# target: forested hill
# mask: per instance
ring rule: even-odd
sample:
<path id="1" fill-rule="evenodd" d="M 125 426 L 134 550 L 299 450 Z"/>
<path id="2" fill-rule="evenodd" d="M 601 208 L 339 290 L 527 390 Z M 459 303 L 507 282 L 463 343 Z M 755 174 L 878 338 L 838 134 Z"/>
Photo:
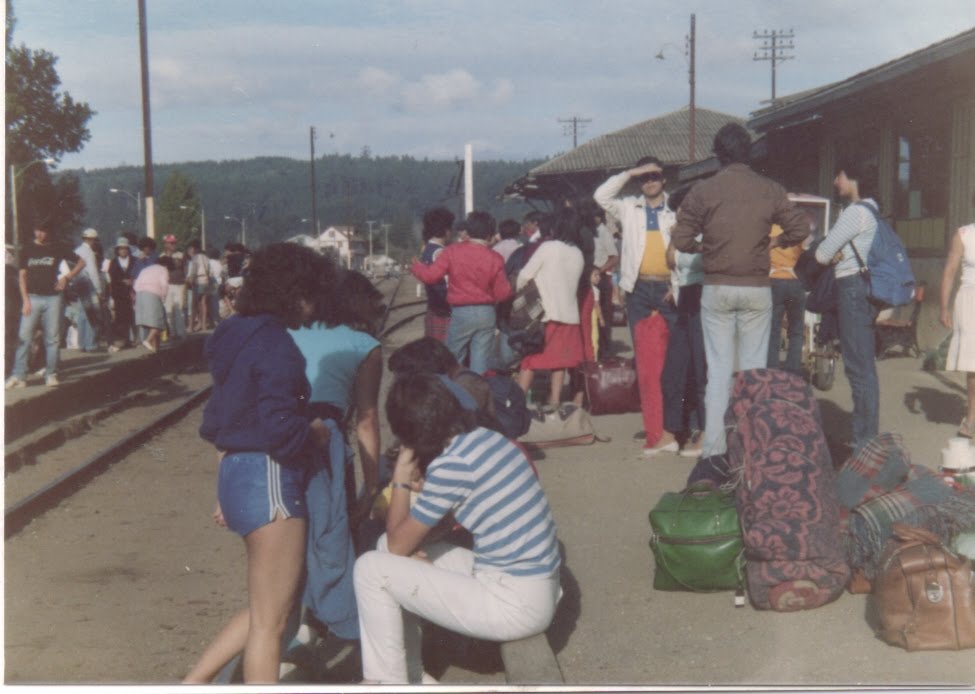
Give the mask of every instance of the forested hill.
<path id="1" fill-rule="evenodd" d="M 207 245 L 222 247 L 227 240 L 239 239 L 243 219 L 248 247 L 312 231 L 311 162 L 285 158 L 263 157 L 245 160 L 192 162 L 154 166 L 156 236 L 174 232 L 182 241 L 194 234 L 200 221 L 198 215 L 179 214 L 179 204 L 192 198 L 204 210 Z M 373 220 L 378 253 L 382 243 L 381 222 L 389 224 L 390 245 L 412 253 L 418 244 L 416 230 L 425 208 L 443 204 L 460 217 L 463 206 L 462 162 L 421 160 L 408 157 L 371 157 L 367 153 L 360 157 L 331 155 L 315 160 L 315 171 L 318 217 L 322 230 L 331 225 L 352 225 L 364 233 L 367 220 Z M 78 177 L 86 210 L 85 225 L 97 228 L 105 239 L 112 239 L 121 231 L 136 231 L 136 204 L 144 189 L 142 167 L 121 167 L 108 169 L 64 171 Z M 531 208 L 521 201 L 500 201 L 504 186 L 540 164 L 541 160 L 514 161 L 474 161 L 474 207 L 490 211 L 499 221 L 506 217 L 520 218 Z M 161 228 L 160 220 L 165 225 L 187 228 Z M 128 193 L 111 193 L 112 187 Z"/>

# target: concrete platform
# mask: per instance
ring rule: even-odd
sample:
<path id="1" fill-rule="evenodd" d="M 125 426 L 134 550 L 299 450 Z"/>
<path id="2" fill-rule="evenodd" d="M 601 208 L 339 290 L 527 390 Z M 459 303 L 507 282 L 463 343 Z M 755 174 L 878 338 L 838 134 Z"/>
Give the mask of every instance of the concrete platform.
<path id="1" fill-rule="evenodd" d="M 157 354 L 151 354 L 141 346 L 122 350 L 114 354 L 106 352 L 86 353 L 75 350 L 62 350 L 58 387 L 46 387 L 42 376 L 28 376 L 26 388 L 4 390 L 4 439 L 7 444 L 43 426 L 106 402 L 123 396 L 135 386 L 157 376 L 197 365 L 203 366 L 203 347 L 210 332 L 191 334 L 184 339 L 164 344 Z"/>

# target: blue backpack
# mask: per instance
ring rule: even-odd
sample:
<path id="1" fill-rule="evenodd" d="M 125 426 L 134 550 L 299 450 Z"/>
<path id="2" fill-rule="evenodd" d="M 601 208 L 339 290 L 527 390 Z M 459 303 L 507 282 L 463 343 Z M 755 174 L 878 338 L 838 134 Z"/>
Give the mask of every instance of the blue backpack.
<path id="1" fill-rule="evenodd" d="M 894 307 L 908 304 L 913 299 L 916 284 L 907 253 L 900 239 L 887 221 L 871 206 L 861 202 L 860 204 L 872 213 L 877 223 L 877 230 L 865 263 L 853 243 L 850 243 L 860 267 L 860 273 L 867 283 L 869 300 L 873 303 L 882 307 Z"/>

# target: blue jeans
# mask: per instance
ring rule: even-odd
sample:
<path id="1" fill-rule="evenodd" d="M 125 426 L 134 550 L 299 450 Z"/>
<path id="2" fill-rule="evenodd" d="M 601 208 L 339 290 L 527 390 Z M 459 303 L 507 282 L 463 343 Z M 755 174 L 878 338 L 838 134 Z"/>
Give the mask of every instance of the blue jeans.
<path id="1" fill-rule="evenodd" d="M 730 396 L 737 352 L 737 364 L 740 371 L 765 367 L 767 362 L 772 303 L 771 288 L 722 285 L 705 285 L 702 291 L 701 314 L 708 373 L 705 402 L 706 424 L 702 442 L 702 458 L 724 454 L 726 450 L 726 436 L 724 419 Z"/>
<path id="2" fill-rule="evenodd" d="M 31 313 L 27 316 L 21 315 L 17 347 L 12 375 L 23 380 L 26 376 L 28 354 L 33 335 L 40 321 L 43 321 L 44 338 L 46 357 L 46 375 L 57 375 L 59 360 L 60 332 L 62 316 L 62 294 L 40 295 L 30 294 Z"/>
<path id="3" fill-rule="evenodd" d="M 784 314 L 788 325 L 788 341 L 786 361 L 781 366 L 784 370 L 798 374 L 802 373 L 802 355 L 805 307 L 805 292 L 799 279 L 773 279 L 771 281 L 772 298 L 773 302 L 767 368 L 780 368 L 780 344 L 782 320 Z"/>
<path id="4" fill-rule="evenodd" d="M 625 301 L 628 325 L 630 330 L 632 340 L 636 324 L 650 315 L 654 310 L 658 310 L 666 321 L 669 329 L 673 331 L 673 325 L 676 319 L 676 309 L 672 303 L 663 300 L 671 288 L 669 282 L 637 280 L 634 285 L 633 291 L 626 294 Z"/>
<path id="5" fill-rule="evenodd" d="M 665 430 L 672 433 L 700 430 L 705 424 L 705 395 L 707 379 L 707 369 L 700 313 L 702 285 L 694 284 L 680 287 L 676 321 L 671 330 L 662 379 L 662 386 L 664 402 L 664 414 L 663 425 Z"/>
<path id="6" fill-rule="evenodd" d="M 93 351 L 96 347 L 95 328 L 90 319 L 88 313 L 88 305 L 90 305 L 90 300 L 78 299 L 71 302 L 67 307 L 65 311 L 66 317 L 74 324 L 78 334 L 78 348 L 83 351 Z"/>
<path id="7" fill-rule="evenodd" d="M 448 329 L 446 345 L 461 365 L 469 355 L 469 369 L 478 374 L 483 374 L 488 368 L 488 363 L 491 356 L 496 325 L 496 314 L 494 304 L 480 305 L 452 306 L 451 320 Z"/>
<path id="8" fill-rule="evenodd" d="M 850 384 L 853 404 L 852 421 L 853 448 L 857 450 L 879 433 L 879 383 L 876 369 L 875 352 L 875 333 L 874 322 L 877 316 L 877 311 L 867 298 L 866 282 L 857 274 L 837 279 L 840 344 L 845 373 Z"/>

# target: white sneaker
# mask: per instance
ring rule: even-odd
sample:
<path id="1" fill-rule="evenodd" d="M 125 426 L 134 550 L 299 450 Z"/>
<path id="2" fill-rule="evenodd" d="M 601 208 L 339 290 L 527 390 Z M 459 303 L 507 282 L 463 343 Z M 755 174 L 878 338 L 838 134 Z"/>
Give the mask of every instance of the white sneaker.
<path id="1" fill-rule="evenodd" d="M 154 348 L 152 344 L 147 341 L 149 340 L 146 340 L 142 342 L 142 346 L 146 348 L 149 352 L 155 354 L 157 350 Z"/>
<path id="2" fill-rule="evenodd" d="M 660 453 L 677 453 L 679 450 L 679 445 L 676 440 L 663 445 L 652 447 L 647 447 L 643 448 L 642 453 L 643 457 L 653 457 Z"/>
<path id="3" fill-rule="evenodd" d="M 59 381 L 57 376 L 53 374 L 46 376 L 45 381 L 45 385 L 49 387 L 54 387 L 59 385 Z"/>
<path id="4" fill-rule="evenodd" d="M 26 382 L 22 379 L 18 377 L 14 376 L 10 376 L 5 383 L 5 389 L 25 388 Z"/>
<path id="5" fill-rule="evenodd" d="M 117 345 L 112 344 L 108 348 L 108 352 L 113 354 L 119 352 L 121 348 Z"/>
<path id="6" fill-rule="evenodd" d="M 45 376 L 46 372 L 46 366 L 38 369 L 30 375 L 37 377 L 41 377 Z"/>

